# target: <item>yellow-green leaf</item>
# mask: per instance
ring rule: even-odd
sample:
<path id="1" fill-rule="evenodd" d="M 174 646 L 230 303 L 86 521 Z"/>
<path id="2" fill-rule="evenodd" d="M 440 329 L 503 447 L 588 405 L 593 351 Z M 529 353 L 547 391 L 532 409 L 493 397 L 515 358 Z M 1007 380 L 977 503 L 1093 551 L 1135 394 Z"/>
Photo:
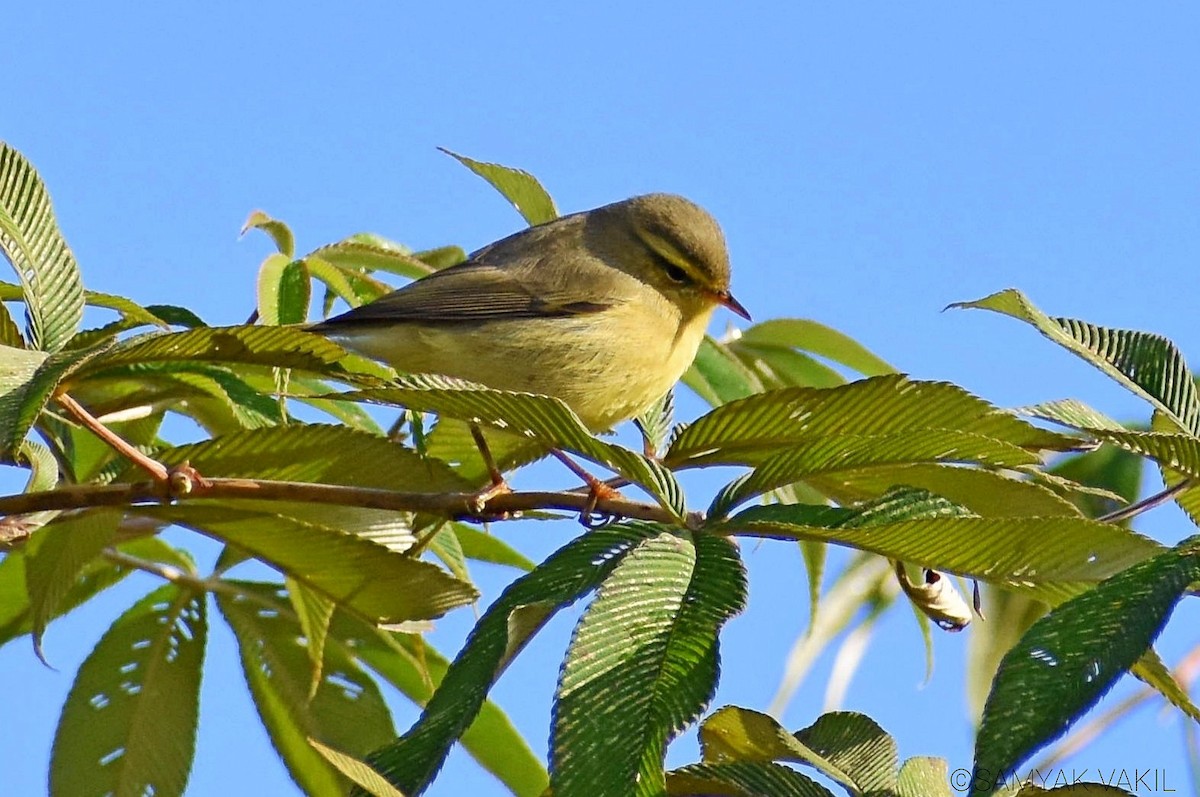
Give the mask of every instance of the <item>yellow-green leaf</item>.
<path id="1" fill-rule="evenodd" d="M 438 149 L 454 158 L 491 185 L 512 204 L 530 225 L 538 225 L 556 219 L 558 214 L 552 199 L 535 177 L 525 171 L 492 163 L 477 161 L 444 148 Z"/>

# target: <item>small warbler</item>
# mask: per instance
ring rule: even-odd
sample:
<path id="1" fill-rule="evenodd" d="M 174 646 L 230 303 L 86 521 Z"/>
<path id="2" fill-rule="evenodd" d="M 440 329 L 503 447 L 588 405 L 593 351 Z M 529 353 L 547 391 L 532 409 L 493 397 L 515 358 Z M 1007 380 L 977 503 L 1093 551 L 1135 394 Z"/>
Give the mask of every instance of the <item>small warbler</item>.
<path id="1" fill-rule="evenodd" d="M 714 309 L 721 304 L 748 320 L 750 315 L 730 293 L 730 266 L 724 238 L 716 221 L 702 208 L 679 196 L 652 193 L 566 216 L 516 233 L 480 249 L 463 262 L 434 273 L 374 301 L 309 327 L 357 351 L 408 373 L 435 373 L 464 379 L 497 389 L 545 394 L 563 400 L 593 432 L 604 430 L 636 415 L 666 393 L 692 363 Z"/>

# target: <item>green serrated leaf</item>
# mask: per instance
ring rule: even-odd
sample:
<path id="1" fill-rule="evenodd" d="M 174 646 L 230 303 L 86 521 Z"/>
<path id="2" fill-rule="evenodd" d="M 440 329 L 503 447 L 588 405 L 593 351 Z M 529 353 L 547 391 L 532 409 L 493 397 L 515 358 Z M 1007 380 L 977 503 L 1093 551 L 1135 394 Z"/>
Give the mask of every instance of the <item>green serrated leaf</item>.
<path id="1" fill-rule="evenodd" d="M 256 210 L 251 212 L 243 225 L 240 234 L 245 235 L 250 229 L 258 229 L 270 236 L 280 254 L 290 261 L 295 255 L 294 235 L 287 224 L 279 220 L 273 218 L 263 211 Z"/>
<path id="2" fill-rule="evenodd" d="M 1138 456 L 1114 446 L 1105 446 L 1097 450 L 1064 458 L 1057 462 L 1050 470 L 1051 475 L 1068 479 L 1084 487 L 1088 491 L 1078 491 L 1068 497 L 1086 516 L 1098 518 L 1133 502 L 1140 495 L 1143 478 L 1143 460 Z"/>
<path id="3" fill-rule="evenodd" d="M 1173 501 L 1196 525 L 1200 526 L 1200 491 L 1195 477 L 1170 466 L 1169 462 L 1158 460 L 1156 463 L 1165 486 L 1174 492 Z M 1180 430 L 1175 422 L 1159 411 L 1155 411 L 1152 416 L 1150 428 L 1154 432 L 1169 434 L 1177 434 Z M 1111 448 L 1107 449 L 1133 461 L 1125 467 L 1130 471 L 1136 470 L 1138 480 L 1133 484 L 1140 485 L 1142 458 L 1129 451 Z M 1140 493 L 1136 491 L 1126 503 L 1131 503 Z M 1129 517 L 1126 522 L 1133 520 Z"/>
<path id="4" fill-rule="evenodd" d="M 416 724 L 398 740 L 374 752 L 367 761 L 406 794 L 418 792 L 429 783 L 445 759 L 450 747 L 476 716 L 488 690 L 503 666 L 528 638 L 524 634 L 514 641 L 511 622 L 519 609 L 536 607 L 541 623 L 556 611 L 600 585 L 632 547 L 661 532 L 661 527 L 651 524 L 627 523 L 599 529 L 570 542 L 531 573 L 514 581 L 482 616 Z"/>
<path id="5" fill-rule="evenodd" d="M 312 668 L 312 676 L 307 697 L 310 701 L 315 695 L 323 679 L 324 673 L 323 669 L 325 649 L 330 624 L 336 604 L 326 596 L 310 589 L 303 584 L 289 577 L 285 579 L 288 598 L 299 622 Z"/>
<path id="6" fill-rule="evenodd" d="M 27 344 L 20 329 L 6 306 L 0 303 L 0 346 L 22 349 L 27 348 Z"/>
<path id="7" fill-rule="evenodd" d="M 696 718 L 713 693 L 717 669 L 717 630 L 744 605 L 745 583 L 736 552 L 727 541 L 708 534 L 694 539 L 664 532 L 633 549 L 604 582 L 597 597 L 577 625 L 559 678 L 551 743 L 552 785 L 555 795 L 659 794 L 664 789 L 662 764 L 666 742 Z"/>
<path id="8" fill-rule="evenodd" d="M 121 513 L 111 510 L 98 510 L 79 515 L 68 516 L 44 526 L 31 539 L 26 548 L 25 573 L 30 608 L 34 649 L 45 662 L 41 649 L 41 639 L 49 620 L 59 612 L 60 603 L 79 579 L 82 571 L 112 541 Z"/>
<path id="9" fill-rule="evenodd" d="M 255 389 L 231 370 L 218 366 L 207 366 L 195 363 L 166 364 L 156 373 L 143 372 L 145 377 L 161 376 L 172 382 L 184 385 L 214 400 L 213 403 L 228 411 L 231 420 L 237 428 L 254 429 L 281 424 L 285 419 L 278 401 Z"/>
<path id="10" fill-rule="evenodd" d="M 844 773 L 848 780 L 839 780 L 867 794 L 894 792 L 897 786 L 897 770 L 899 759 L 895 740 L 868 716 L 855 712 L 839 711 L 823 714 L 810 726 L 794 733 L 797 741 L 820 756 L 822 761 Z"/>
<path id="11" fill-rule="evenodd" d="M 985 585 L 982 592 L 982 606 L 986 621 L 972 625 L 967 652 L 967 698 L 972 717 L 978 721 L 1000 661 L 1035 621 L 1046 613 L 1049 607 L 1044 603 L 1029 596 Z"/>
<path id="12" fill-rule="evenodd" d="M 1072 450 L 1080 445 L 1078 440 L 1038 428 L 949 383 L 912 381 L 900 374 L 867 379 L 834 388 L 786 388 L 765 392 L 720 406 L 689 425 L 676 438 L 663 459 L 674 467 L 716 464 L 758 465 L 784 446 L 810 444 L 831 436 L 852 434 L 864 436 L 897 435 L 902 437 L 922 431 L 943 430 L 975 435 L 1026 449 Z"/>
<path id="13" fill-rule="evenodd" d="M 764 390 L 764 386 L 760 378 L 744 364 L 742 360 L 730 351 L 728 347 L 707 336 L 702 341 L 694 361 L 680 380 L 712 406 L 716 407 L 731 401 L 742 399 Z"/>
<path id="14" fill-rule="evenodd" d="M 986 309 L 1025 321 L 1051 340 L 1080 357 L 1156 407 L 1193 435 L 1200 435 L 1200 403 L 1194 379 L 1177 348 L 1165 337 L 1138 331 L 1101 327 L 1074 319 L 1049 317 L 1036 307 L 1019 291 L 1008 289 L 973 302 L 954 303 L 950 307 Z"/>
<path id="15" fill-rule="evenodd" d="M 1189 433 L 1164 432 L 1115 431 L 1089 427 L 1086 432 L 1106 442 L 1118 446 L 1126 451 L 1154 460 L 1162 467 L 1174 472 L 1171 476 L 1177 483 L 1180 477 L 1200 479 L 1200 439 Z"/>
<path id="16" fill-rule="evenodd" d="M 1126 427 L 1080 401 L 1071 399 L 1047 402 L 1027 407 L 1017 408 L 1017 413 L 1075 428 L 1093 427 L 1114 430 L 1124 430 Z"/>
<path id="17" fill-rule="evenodd" d="M 477 161 L 444 148 L 438 147 L 442 152 L 454 158 L 486 181 L 511 203 L 530 225 L 539 225 L 553 220 L 559 216 L 553 200 L 537 180 L 530 174 L 521 170 L 496 164 Z"/>
<path id="18" fill-rule="evenodd" d="M 358 273 L 380 271 L 396 274 L 411 279 L 418 279 L 431 273 L 435 269 L 410 253 L 407 249 L 377 237 L 360 235 L 314 250 L 308 257 L 317 258 L 349 271 Z"/>
<path id="19" fill-rule="evenodd" d="M 467 582 L 471 581 L 465 558 L 457 537 L 453 529 L 440 523 L 427 533 L 433 535 L 428 544 L 428 550 L 441 561 L 446 568 L 456 577 Z"/>
<path id="20" fill-rule="evenodd" d="M 185 412 L 215 434 L 243 428 L 257 428 L 282 423 L 284 419 L 277 400 L 266 393 L 270 388 L 258 389 L 247 378 L 254 379 L 253 373 L 236 374 L 233 369 L 217 364 L 183 361 L 179 362 L 156 362 L 112 367 L 73 386 L 73 396 L 85 403 L 99 416 L 124 412 L 139 406 L 154 410 L 170 409 Z"/>
<path id="21" fill-rule="evenodd" d="M 168 583 L 146 596 L 117 619 L 81 666 L 64 707 L 55 736 L 50 771 L 50 794 L 66 797 L 83 794 L 110 794 L 123 797 L 151 793 L 165 797 L 183 794 L 191 766 L 195 742 L 201 669 L 207 631 L 204 595 Z"/>
<path id="22" fill-rule="evenodd" d="M 688 797 L 695 795 L 722 795 L 729 797 L 833 797 L 832 793 L 806 776 L 786 766 L 769 762 L 740 762 L 723 764 L 694 764 L 667 772 L 666 793 L 673 796 Z"/>
<path id="23" fill-rule="evenodd" d="M 271 254 L 263 261 L 258 274 L 258 310 L 260 322 L 266 325 L 302 324 L 307 318 L 311 294 L 311 284 L 305 262 L 301 260 L 293 260 L 285 254 Z"/>
<path id="24" fill-rule="evenodd" d="M 388 285 L 367 275 L 359 270 L 330 262 L 316 255 L 308 255 L 303 261 L 312 277 L 321 281 L 332 293 L 352 307 L 356 307 L 381 297 L 391 290 Z"/>
<path id="25" fill-rule="evenodd" d="M 753 325 L 741 333 L 738 343 L 763 346 L 782 347 L 810 352 L 851 368 L 865 376 L 875 376 L 894 373 L 898 370 L 872 353 L 859 343 L 837 330 L 809 319 L 774 319 Z"/>
<path id="26" fill-rule="evenodd" d="M 447 463 L 472 487 L 480 488 L 490 484 L 490 476 L 471 431 L 471 425 L 465 421 L 446 417 L 439 417 L 433 429 L 421 435 L 413 434 L 413 445 L 431 459 Z M 481 428 L 496 466 L 503 472 L 537 460 L 547 455 L 547 447 L 540 442 L 491 428 Z M 413 412 L 412 416 L 424 416 Z"/>
<path id="27" fill-rule="evenodd" d="M 33 630 L 32 614 L 25 579 L 26 551 L 9 551 L 0 562 L 0 646 Z M 127 568 L 109 561 L 105 558 L 93 558 L 85 564 L 68 590 L 57 602 L 55 617 L 64 615 L 122 579 L 131 571 Z M 148 560 L 170 564 L 185 572 L 194 572 L 194 566 L 186 554 L 161 541 L 158 537 L 144 537 L 117 544 L 117 551 Z"/>
<path id="28" fill-rule="evenodd" d="M 890 470 L 898 466 L 904 468 L 919 462 L 953 464 L 973 463 L 995 468 L 1014 468 L 1039 462 L 1038 456 L 1018 446 L 979 434 L 942 429 L 929 429 L 877 435 L 831 434 L 794 446 L 779 446 L 774 453 L 766 455 L 753 471 L 728 486 L 715 498 L 709 512 L 712 516 L 724 515 L 733 507 L 753 497 L 792 483 L 818 476 L 836 479 L 842 474 L 878 468 Z"/>
<path id="29" fill-rule="evenodd" d="M 948 765 L 944 759 L 926 756 L 915 756 L 906 760 L 901 767 L 897 781 L 897 797 L 955 797 L 950 786 L 950 773 Z"/>
<path id="30" fill-rule="evenodd" d="M 1078 517 L 973 517 L 943 499 L 921 491 L 899 490 L 881 499 L 855 508 L 780 504 L 751 507 L 711 527 L 711 531 L 788 539 L 823 540 L 884 555 L 890 558 L 993 583 L 1032 594 L 1054 604 L 1092 584 L 1162 552 L 1160 544 L 1126 529 Z"/>
<path id="31" fill-rule="evenodd" d="M 1168 551 L 1126 569 L 1091 590 L 1059 606 L 1036 622 L 1002 661 L 985 707 L 976 743 L 972 797 L 988 793 L 981 785 L 991 773 L 1009 772 L 1037 749 L 1061 735 L 1081 714 L 1096 702 L 1141 656 L 1161 630 L 1174 606 L 1191 583 L 1200 577 L 1200 537 L 1193 537 Z"/>
<path id="32" fill-rule="evenodd" d="M 797 736 L 786 731 L 774 718 L 762 713 L 734 706 L 728 706 L 719 710 L 705 720 L 700 729 L 700 741 L 703 760 L 707 764 L 727 764 L 745 762 L 789 761 L 811 765 L 830 779 L 851 787 L 856 786 L 854 778 L 826 756 L 808 746 Z"/>
<path id="33" fill-rule="evenodd" d="M 84 303 L 82 282 L 75 260 L 57 225 L 49 195 L 32 165 L 16 149 L 0 141 L 0 249 L 19 275 L 32 327 L 32 341 L 36 349 L 51 352 L 61 349 L 76 331 L 82 318 Z"/>
<path id="34" fill-rule="evenodd" d="M 1078 517 L 1081 513 L 1072 503 L 1043 485 L 995 471 L 962 467 L 952 464 L 918 462 L 885 467 L 841 471 L 828 476 L 816 475 L 808 477 L 805 483 L 816 490 L 820 496 L 847 505 L 876 500 L 900 484 L 937 494 L 982 516 L 1065 516 Z"/>
<path id="35" fill-rule="evenodd" d="M 472 585 L 454 578 L 433 564 L 417 560 L 372 541 L 322 523 L 271 512 L 271 505 L 245 507 L 246 502 L 208 502 L 197 500 L 170 507 L 138 507 L 136 513 L 175 522 L 242 549 L 312 589 L 376 622 L 391 623 L 438 618 L 453 608 L 473 602 L 479 595 Z"/>
<path id="36" fill-rule="evenodd" d="M 535 564 L 521 553 L 497 536 L 463 523 L 454 522 L 449 525 L 457 536 L 459 545 L 464 556 L 474 560 L 512 567 L 528 572 L 534 570 Z"/>
<path id="37" fill-rule="evenodd" d="M 310 738 L 308 743 L 344 776 L 374 797 L 406 797 L 402 793 L 390 784 L 376 771 L 363 761 L 322 744 L 317 740 Z"/>
<path id="38" fill-rule="evenodd" d="M 123 319 L 139 326 L 149 325 L 166 328 L 175 323 L 173 317 L 183 314 L 194 319 L 194 315 L 184 309 L 171 306 L 150 306 L 144 307 L 126 297 L 89 290 L 83 294 L 87 305 L 118 311 Z"/>
<path id="39" fill-rule="evenodd" d="M 754 373 L 767 389 L 795 386 L 816 387 L 833 387 L 844 384 L 847 380 L 833 368 L 804 353 L 786 347 L 749 343 L 736 339 L 728 343 L 728 350 Z"/>
<path id="40" fill-rule="evenodd" d="M 198 328 L 208 326 L 205 322 L 190 309 L 173 305 L 146 305 L 145 310 L 172 326 L 179 326 L 187 328 Z"/>
<path id="41" fill-rule="evenodd" d="M 324 337 L 293 327 L 235 326 L 231 327 L 207 327 L 168 333 L 150 333 L 123 341 L 89 363 L 81 377 L 112 367 L 140 363 L 190 361 L 236 363 L 300 369 L 313 372 L 337 371 L 336 366 L 346 360 L 347 354 L 341 347 Z"/>
<path id="42" fill-rule="evenodd" d="M 323 381 L 293 372 L 289 384 L 289 394 L 292 400 L 314 407 L 353 429 L 383 437 L 384 432 L 377 421 L 359 404 L 351 402 L 328 398 L 330 391 L 329 385 Z M 252 374 L 247 381 L 253 386 L 257 381 Z"/>
<path id="43" fill-rule="evenodd" d="M 7 348 L 0 352 L 5 368 L 0 374 L 0 446 L 0 454 L 9 458 L 19 449 L 25 437 L 54 393 L 65 380 L 90 360 L 105 352 L 112 343 L 102 343 L 87 349 L 56 352 L 39 360 L 37 352 Z"/>
<path id="44" fill-rule="evenodd" d="M 1150 647 L 1139 659 L 1129 672 L 1157 692 L 1166 700 L 1195 722 L 1200 724 L 1200 709 L 1191 699 L 1188 693 L 1171 672 L 1154 649 Z"/>
<path id="45" fill-rule="evenodd" d="M 60 476 L 57 462 L 52 451 L 46 446 L 34 440 L 26 439 L 17 453 L 17 463 L 23 465 L 28 465 L 30 469 L 30 475 L 23 492 L 33 492 L 51 489 L 58 483 Z"/>
<path id="46" fill-rule="evenodd" d="M 168 449 L 159 453 L 159 460 L 169 466 L 189 462 L 204 475 L 237 478 L 256 478 L 380 488 L 405 491 L 438 493 L 468 490 L 469 486 L 443 463 L 421 457 L 412 450 L 396 444 L 385 437 L 334 425 L 308 424 L 243 430 L 202 442 Z"/>
<path id="47" fill-rule="evenodd" d="M 635 421 L 643 436 L 644 448 L 647 453 L 652 456 L 664 450 L 674 425 L 674 391 L 669 391 L 665 395 L 637 416 Z"/>
<path id="48" fill-rule="evenodd" d="M 275 606 L 287 606 L 276 585 L 232 581 L 242 594 L 233 596 L 217 592 L 217 605 L 235 634 L 246 680 L 257 709 L 275 747 L 295 781 L 309 794 L 343 794 L 347 786 L 340 773 L 309 745 L 310 737 L 357 757 L 395 735 L 390 715 L 376 684 L 338 646 L 325 646 L 322 682 L 310 701 L 308 697 L 312 670 L 305 646 L 298 642 L 303 633 L 298 623 Z"/>
<path id="49" fill-rule="evenodd" d="M 461 247 L 454 245 L 450 245 L 432 249 L 414 252 L 412 256 L 436 270 L 440 270 L 455 265 L 467 259 L 467 254 Z"/>
<path id="50" fill-rule="evenodd" d="M 330 636 L 331 643 L 346 645 L 356 658 L 419 705 L 425 705 L 445 675 L 450 663 L 420 637 L 383 630 L 342 612 L 336 612 Z M 539 755 L 535 755 L 501 709 L 490 701 L 483 701 L 476 717 L 463 733 L 460 742 L 468 753 L 519 797 L 541 797 L 548 784 L 548 775 Z"/>

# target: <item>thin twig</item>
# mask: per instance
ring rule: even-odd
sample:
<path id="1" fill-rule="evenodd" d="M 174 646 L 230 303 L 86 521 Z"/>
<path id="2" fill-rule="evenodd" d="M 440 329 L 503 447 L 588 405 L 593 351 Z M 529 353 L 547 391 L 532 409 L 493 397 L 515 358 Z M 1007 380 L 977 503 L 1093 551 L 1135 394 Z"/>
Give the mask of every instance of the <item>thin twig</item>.
<path id="1" fill-rule="evenodd" d="M 122 566 L 147 572 L 158 576 L 172 583 L 199 591 L 211 591 L 216 589 L 215 585 L 193 573 L 169 564 L 144 559 L 127 554 L 115 548 L 110 547 L 103 550 L 102 555 L 111 562 Z"/>
<path id="2" fill-rule="evenodd" d="M 76 420 L 99 437 L 111 447 L 147 472 L 157 481 L 166 482 L 171 475 L 166 467 L 143 453 L 108 428 L 65 392 L 60 394 L 55 398 Z"/>
<path id="3" fill-rule="evenodd" d="M 1194 484 L 1193 479 L 1186 479 L 1178 483 L 1144 499 L 1128 506 L 1114 511 L 1097 518 L 1100 522 L 1117 523 L 1133 517 L 1168 501 Z"/>
<path id="4" fill-rule="evenodd" d="M 493 496 L 480 507 L 476 506 L 478 493 L 426 493 L 300 482 L 231 478 L 189 479 L 186 473 L 174 473 L 172 480 L 183 485 L 151 481 L 102 485 L 73 485 L 46 491 L 0 496 L 0 516 L 17 515 L 40 511 L 167 502 L 172 499 L 184 502 L 196 499 L 246 499 L 318 503 L 397 511 L 424 512 L 457 518 L 484 520 L 511 517 L 518 513 L 538 510 L 585 511 L 593 502 L 596 510 L 612 516 L 669 523 L 677 522 L 674 516 L 660 505 L 628 500 L 622 497 L 605 498 L 595 503 L 586 493 L 539 491 L 516 492 Z M 687 525 L 696 528 L 703 520 L 702 513 L 694 512 L 687 517 Z"/>
<path id="5" fill-rule="evenodd" d="M 282 608 L 279 602 L 268 599 L 253 591 L 244 589 L 232 582 L 219 578 L 204 578 L 169 564 L 136 557 L 111 547 L 103 550 L 102 555 L 112 563 L 158 576 L 169 582 L 200 592 L 220 593 L 243 598 L 264 607 L 277 610 Z"/>

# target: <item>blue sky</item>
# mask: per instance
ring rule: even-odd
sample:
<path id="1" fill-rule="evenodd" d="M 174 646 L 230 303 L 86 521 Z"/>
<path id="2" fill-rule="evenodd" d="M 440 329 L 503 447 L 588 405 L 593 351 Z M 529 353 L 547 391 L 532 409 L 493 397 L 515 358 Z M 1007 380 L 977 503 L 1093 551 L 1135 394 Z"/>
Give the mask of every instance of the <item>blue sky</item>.
<path id="1" fill-rule="evenodd" d="M 245 320 L 266 238 L 236 236 L 248 212 L 259 207 L 293 225 L 302 251 L 367 229 L 421 248 L 455 242 L 470 250 L 520 227 L 520 218 L 479 180 L 436 150 L 437 146 L 528 169 L 568 212 L 653 190 L 681 192 L 709 208 L 724 225 L 733 257 L 735 293 L 757 318 L 807 317 L 841 328 L 914 377 L 952 380 L 1002 406 L 1075 396 L 1121 418 L 1144 418 L 1145 408 L 1025 327 L 993 315 L 941 310 L 946 304 L 1017 286 L 1049 313 L 1164 333 L 1197 359 L 1200 343 L 1194 310 L 1200 249 L 1199 8 L 1185 3 L 941 4 L 763 3 L 605 4 L 366 3 L 343 7 L 215 2 L 206 4 L 22 5 L 6 11 L 0 73 L 6 75 L 0 133 L 39 167 L 89 288 L 151 302 L 186 304 L 214 324 Z M 938 636 L 938 669 L 923 687 L 923 656 L 910 613 L 895 609 L 884 619 L 845 705 L 869 712 L 899 738 L 902 755 L 941 755 L 958 767 L 970 764 L 970 731 L 962 694 L 962 636 Z M 0 759 L 6 793 L 41 793 L 54 725 L 75 668 L 113 617 L 153 582 L 133 579 L 49 631 L 46 650 L 57 672 L 41 667 L 23 642 L 0 649 L 0 715 L 7 733 Z M 751 572 L 751 609 L 729 626 L 723 686 L 716 701 L 765 709 L 808 612 L 802 564 L 790 547 L 744 545 Z M 202 698 L 201 733 L 190 794 L 291 793 L 247 702 L 228 634 L 215 631 Z M 1079 767 L 1161 768 L 1182 792 L 1185 775 L 1178 717 L 1146 711 L 1080 758 Z M 538 750 L 545 745 L 551 683 L 571 625 L 565 617 L 533 644 L 495 692 Z M 550 551 L 576 530 L 539 525 L 500 530 L 535 558 Z M 828 655 L 784 716 L 789 727 L 807 726 L 819 711 Z M 432 794 L 500 793 L 459 756 Z M 1163 648 L 1170 661 L 1194 643 L 1195 610 L 1184 606 L 1169 627 Z M 1158 511 L 1139 528 L 1166 542 L 1191 531 L 1180 515 Z M 437 642 L 452 652 L 472 619 L 466 611 L 439 624 Z M 689 481 L 694 505 L 706 505 L 712 484 Z M 493 596 L 508 574 L 477 570 Z M 396 721 L 403 728 L 414 715 L 397 702 Z"/>

